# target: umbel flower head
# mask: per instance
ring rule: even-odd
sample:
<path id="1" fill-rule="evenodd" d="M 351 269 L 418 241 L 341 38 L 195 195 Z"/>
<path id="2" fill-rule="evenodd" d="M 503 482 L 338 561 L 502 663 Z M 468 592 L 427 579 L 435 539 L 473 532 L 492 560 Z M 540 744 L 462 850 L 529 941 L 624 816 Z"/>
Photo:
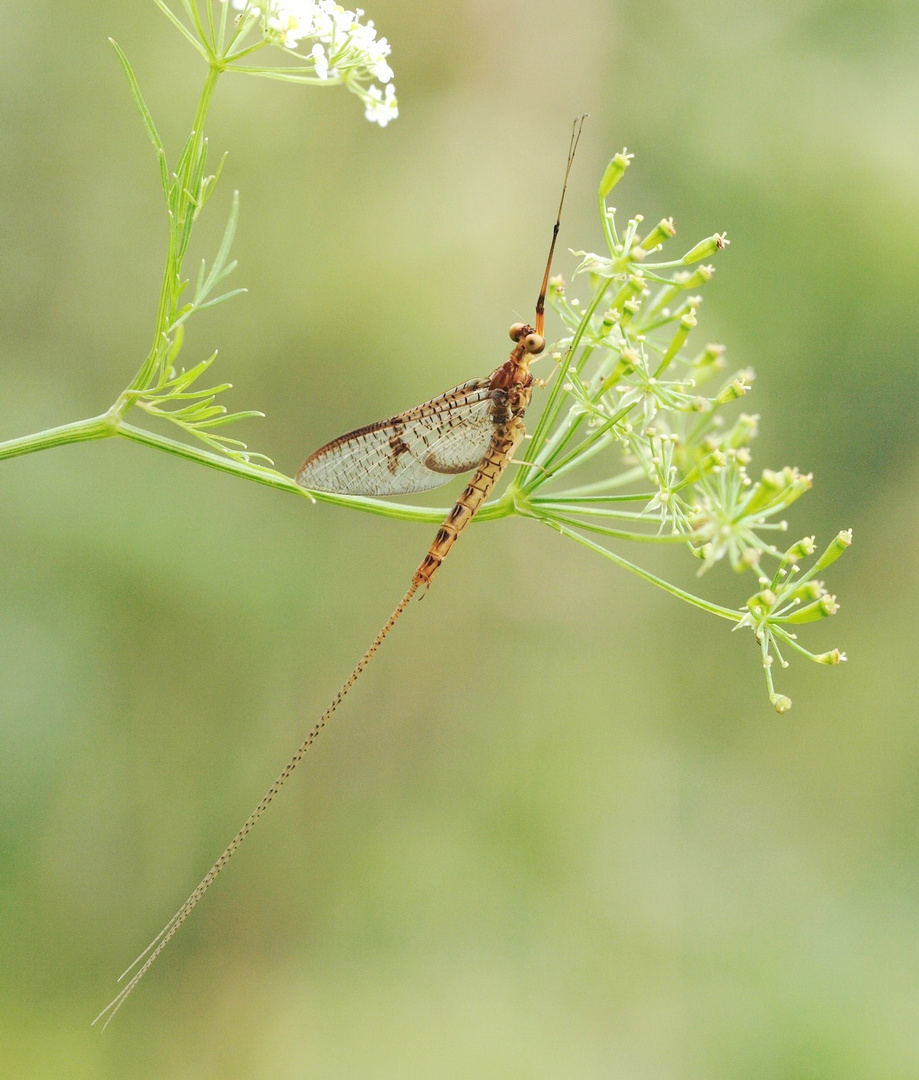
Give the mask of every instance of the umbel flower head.
<path id="1" fill-rule="evenodd" d="M 758 416 L 733 409 L 752 389 L 754 372 L 744 367 L 727 374 L 724 346 L 708 342 L 699 352 L 688 344 L 698 324 L 702 297 L 696 294 L 711 281 L 715 268 L 702 262 L 723 252 L 729 243 L 724 233 L 714 233 L 673 259 L 658 254 L 677 234 L 672 218 L 664 218 L 645 233 L 640 213 L 621 225 L 607 199 L 629 167 L 632 156 L 624 150 L 611 159 L 598 190 L 606 252 L 581 252 L 577 272 L 589 278 L 592 295 L 587 302 L 568 294 L 562 278 L 550 278 L 548 297 L 567 331 L 553 353 L 560 368 L 541 417 L 524 448 L 521 472 L 504 499 L 514 512 L 526 514 L 685 601 L 753 632 L 760 651 L 769 699 L 778 712 L 787 713 L 792 701 L 774 687 L 773 666 L 787 667 L 783 653 L 793 651 L 821 664 L 841 664 L 846 656 L 838 648 L 816 654 L 804 648 L 796 635 L 837 612 L 838 602 L 817 577 L 851 545 L 851 531 L 843 530 L 808 570 L 801 563 L 817 551 L 811 536 L 784 551 L 775 541 L 788 529 L 783 513 L 811 487 L 812 477 L 790 466 L 753 473 L 751 445 L 758 431 Z M 692 594 L 622 557 L 612 546 L 625 539 L 649 543 L 683 543 L 704 571 L 725 559 L 739 572 L 757 576 L 757 593 L 741 608 L 731 608 Z"/>
<path id="2" fill-rule="evenodd" d="M 391 48 L 386 38 L 378 38 L 372 19 L 362 23 L 363 9 L 347 10 L 330 0 L 271 0 L 258 4 L 245 0 L 231 0 L 233 8 L 238 11 L 236 45 L 254 28 L 261 32 L 264 44 L 276 45 L 300 62 L 288 67 L 248 67 L 234 62 L 235 58 L 248 55 L 258 46 L 249 46 L 227 55 L 226 59 L 236 70 L 291 81 L 345 85 L 365 103 L 365 118 L 384 127 L 398 116 L 398 105 L 393 82 L 393 72 L 388 62 Z"/>

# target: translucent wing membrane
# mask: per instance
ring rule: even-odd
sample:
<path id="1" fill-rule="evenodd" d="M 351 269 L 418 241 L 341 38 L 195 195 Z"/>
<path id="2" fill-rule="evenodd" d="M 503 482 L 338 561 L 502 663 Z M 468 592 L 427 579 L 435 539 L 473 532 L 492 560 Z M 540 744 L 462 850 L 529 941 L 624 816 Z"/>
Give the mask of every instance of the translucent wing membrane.
<path id="1" fill-rule="evenodd" d="M 494 428 L 490 380 L 486 378 L 466 382 L 409 411 L 343 435 L 317 450 L 304 462 L 296 476 L 297 483 L 307 489 L 352 495 L 385 496 L 427 491 L 446 484 L 454 475 L 476 469 L 489 447 Z"/>

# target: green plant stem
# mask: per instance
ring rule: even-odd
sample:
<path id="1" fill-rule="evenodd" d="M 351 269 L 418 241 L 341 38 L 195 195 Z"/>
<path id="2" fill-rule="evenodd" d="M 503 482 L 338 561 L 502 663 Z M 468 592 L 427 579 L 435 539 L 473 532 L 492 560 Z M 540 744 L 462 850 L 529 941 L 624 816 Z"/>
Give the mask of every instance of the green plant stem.
<path id="1" fill-rule="evenodd" d="M 654 498 L 655 492 L 644 492 L 625 495 L 597 494 L 593 495 L 580 493 L 564 492 L 557 495 L 543 496 L 531 496 L 529 501 L 535 505 L 549 507 L 559 507 L 570 509 L 575 506 L 600 506 L 612 503 L 629 503 L 633 502 L 646 503 Z"/>
<path id="2" fill-rule="evenodd" d="M 291 478 L 275 470 L 227 458 L 130 424 L 120 419 L 114 408 L 104 414 L 48 429 L 37 433 L 0 442 L 0 461 L 69 444 L 118 436 L 229 474 L 285 492 L 386 517 L 438 525 L 449 512 L 449 507 L 426 508 L 382 501 L 368 497 L 306 491 Z M 476 516 L 476 521 L 487 521 L 509 516 L 515 512 L 514 502 L 506 496 L 485 504 Z"/>
<path id="3" fill-rule="evenodd" d="M 121 421 L 116 433 L 128 439 L 217 470 L 279 490 L 325 502 L 397 519 L 440 523 L 448 512 L 446 508 L 429 509 L 378 501 L 371 498 L 320 492 L 308 492 L 289 477 L 272 469 L 236 461 L 134 426 Z M 486 517 L 504 516 L 510 509 L 498 514 L 494 508 Z"/>
<path id="4" fill-rule="evenodd" d="M 109 412 L 98 416 L 49 429 L 30 435 L 0 442 L 0 460 L 28 454 L 34 452 L 72 443 L 95 440 L 113 436 L 116 432 L 115 424 Z"/>
<path id="5" fill-rule="evenodd" d="M 528 500 L 543 513 L 547 515 L 570 514 L 630 522 L 646 525 L 659 525 L 659 518 L 652 513 L 617 510 L 606 507 L 574 502 L 542 500 L 538 503 L 534 500 Z"/>
<path id="6" fill-rule="evenodd" d="M 717 616 L 735 622 L 739 622 L 744 613 L 714 604 L 675 586 L 614 553 L 553 518 L 546 518 L 534 513 L 534 518 L 561 534 L 569 537 L 585 547 L 651 584 L 692 605 Z"/>
<path id="7" fill-rule="evenodd" d="M 279 472 L 260 466 L 248 464 L 205 451 L 159 434 L 138 427 L 121 420 L 113 433 L 135 442 L 158 449 L 176 456 L 274 488 L 294 493 L 307 494 L 292 479 Z"/>
<path id="8" fill-rule="evenodd" d="M 380 516 L 433 524 L 441 523 L 448 512 L 448 507 L 425 508 L 381 501 L 367 497 L 320 492 L 308 492 L 289 477 L 274 470 L 229 459 L 135 426 L 121 420 L 111 411 L 98 416 L 48 429 L 34 434 L 0 442 L 0 460 L 7 459 L 74 443 L 118 436 L 232 475 L 283 491 L 315 500 L 360 510 Z M 486 504 L 477 515 L 477 520 L 492 520 L 511 515 L 514 511 L 513 504 L 503 499 Z"/>
<path id="9" fill-rule="evenodd" d="M 537 453 L 556 420 L 563 404 L 565 380 L 571 360 L 575 355 L 591 318 L 602 300 L 609 286 L 609 281 L 603 281 L 596 291 L 573 338 L 557 372 L 542 414 L 523 455 L 523 461 L 533 463 Z M 524 490 L 530 492 L 540 484 L 534 482 L 520 484 Z"/>
<path id="10" fill-rule="evenodd" d="M 549 519 L 554 523 L 582 529 L 615 539 L 663 545 L 670 544 L 686 544 L 687 538 L 681 535 L 669 533 L 640 533 L 633 530 L 617 529 L 591 521 L 581 521 L 558 514 Z"/>

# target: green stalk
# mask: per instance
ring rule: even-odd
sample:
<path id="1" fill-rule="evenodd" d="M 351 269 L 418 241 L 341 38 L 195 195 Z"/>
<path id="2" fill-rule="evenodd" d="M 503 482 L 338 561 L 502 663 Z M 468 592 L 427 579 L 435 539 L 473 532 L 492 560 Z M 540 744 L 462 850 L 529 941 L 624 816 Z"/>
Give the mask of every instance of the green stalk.
<path id="1" fill-rule="evenodd" d="M 524 453 L 524 461 L 533 462 L 549 430 L 556 420 L 561 407 L 564 394 L 564 381 L 571 359 L 575 354 L 594 314 L 609 286 L 610 282 L 606 279 L 598 289 L 587 308 L 574 336 L 572 342 L 557 374 L 542 414 Z M 528 490 L 530 485 L 520 485 Z"/>
<path id="2" fill-rule="evenodd" d="M 341 506 L 395 519 L 431 524 L 441 524 L 450 508 L 425 508 L 383 501 L 369 497 L 307 491 L 293 479 L 277 471 L 261 466 L 233 460 L 120 421 L 114 429 L 110 424 L 103 434 L 85 435 L 81 438 L 97 438 L 114 434 L 202 465 L 285 492 L 307 497 L 315 501 Z M 514 511 L 513 504 L 505 498 L 485 504 L 476 516 L 475 521 L 493 520 L 511 515 Z M 0 443 L 0 457 L 4 445 Z M 42 449 L 46 446 L 37 446 L 33 449 Z M 53 441 L 46 445 L 58 445 Z M 79 441 L 75 438 L 65 441 Z"/>
<path id="3" fill-rule="evenodd" d="M 574 529 L 579 528 L 615 539 L 656 544 L 685 544 L 688 538 L 679 534 L 641 533 L 632 530 L 616 529 L 590 521 L 582 521 L 559 514 L 553 514 L 551 518 L 540 516 L 540 520 L 566 526 Z"/>
<path id="4" fill-rule="evenodd" d="M 100 439 L 112 436 L 117 433 L 116 423 L 110 412 L 99 416 L 63 425 L 30 435 L 0 442 L 0 460 L 14 457 L 67 444 Z"/>
<path id="5" fill-rule="evenodd" d="M 585 537 L 573 529 L 551 518 L 545 518 L 534 515 L 540 521 L 561 534 L 569 537 L 585 547 L 651 584 L 692 605 L 719 617 L 738 623 L 744 615 L 740 612 L 714 604 L 677 587 L 623 558 Z"/>

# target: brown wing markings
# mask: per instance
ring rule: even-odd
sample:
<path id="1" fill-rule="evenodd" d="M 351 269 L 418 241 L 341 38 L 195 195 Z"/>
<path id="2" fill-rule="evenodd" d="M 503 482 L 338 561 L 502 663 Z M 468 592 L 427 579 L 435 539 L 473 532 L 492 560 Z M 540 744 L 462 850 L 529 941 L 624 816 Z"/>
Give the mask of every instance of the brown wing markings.
<path id="1" fill-rule="evenodd" d="M 390 454 L 387 460 L 387 466 L 390 472 L 395 475 L 399 467 L 399 459 L 402 454 L 410 452 L 410 446 L 406 443 L 402 437 L 405 432 L 404 426 L 400 425 L 395 425 L 392 434 L 389 439 Z"/>
<path id="2" fill-rule="evenodd" d="M 476 468 L 487 451 L 493 425 L 491 418 L 490 384 L 488 379 L 476 379 L 460 385 L 404 413 L 345 434 L 319 449 L 306 460 L 297 475 L 298 483 L 307 488 L 350 494 L 389 495 L 429 490 L 448 482 L 454 474 Z"/>

